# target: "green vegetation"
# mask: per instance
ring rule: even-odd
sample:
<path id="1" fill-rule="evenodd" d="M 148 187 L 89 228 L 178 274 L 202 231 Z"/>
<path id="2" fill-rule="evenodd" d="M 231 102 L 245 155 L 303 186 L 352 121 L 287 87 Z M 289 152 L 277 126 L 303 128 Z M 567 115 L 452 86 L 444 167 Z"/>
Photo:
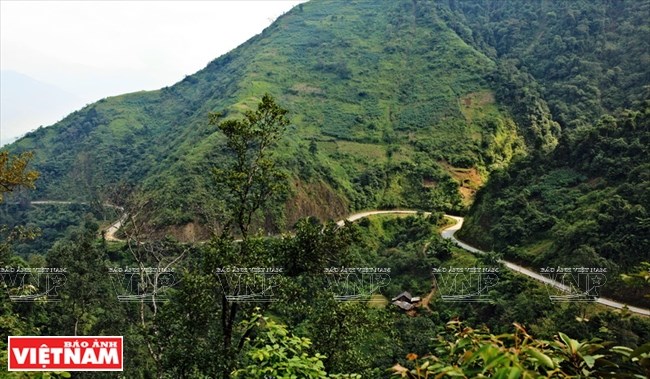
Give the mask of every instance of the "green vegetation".
<path id="1" fill-rule="evenodd" d="M 266 153 L 282 133 L 284 110 L 266 96 L 256 110 L 246 114 L 246 121 L 228 120 L 219 123 L 232 150 L 231 163 L 213 171 L 216 182 L 232 195 L 231 212 L 225 214 L 227 227 L 207 244 L 185 245 L 169 240 L 147 240 L 132 217 L 127 243 L 112 247 L 98 239 L 98 225 L 88 220 L 54 245 L 44 257 L 31 257 L 32 266 L 66 267 L 66 283 L 56 304 L 39 301 L 25 305 L 3 301 L 4 334 L 125 335 L 127 363 L 125 375 L 131 378 L 224 378 L 296 377 L 330 378 L 391 377 L 390 367 L 406 376 L 414 356 L 431 357 L 432 364 L 416 362 L 415 372 L 429 367 L 444 373 L 457 361 L 464 365 L 451 369 L 468 377 L 477 373 L 552 373 L 565 378 L 570 369 L 597 370 L 611 366 L 629 373 L 644 372 L 638 362 L 644 351 L 641 343 L 650 337 L 648 320 L 601 310 L 590 305 L 552 305 L 540 285 L 504 271 L 484 303 L 447 303 L 431 284 L 431 267 L 491 267 L 496 261 L 461 252 L 439 237 L 439 228 L 447 222 L 440 213 L 399 218 L 378 217 L 342 226 L 306 218 L 295 224 L 294 234 L 278 238 L 264 238 L 248 232 L 253 224 L 264 218 L 257 211 L 281 202 L 282 182 L 286 179 L 274 164 L 274 156 Z M 528 326 L 542 337 L 556 334 L 558 327 L 572 334 L 610 340 L 625 346 L 616 349 L 623 356 L 601 367 L 600 345 L 581 343 L 559 334 L 568 345 L 556 345 L 559 352 L 551 354 L 544 343 L 525 334 L 520 344 L 514 335 L 515 346 L 524 350 L 512 352 L 507 338 L 475 334 L 465 327 L 458 342 L 443 337 L 450 318 L 504 332 L 513 320 Z M 230 267 L 276 267 L 282 270 L 273 283 L 272 302 L 234 301 L 229 296 L 256 284 L 254 277 L 229 278 L 223 274 Z M 374 267 L 389 268 L 391 282 L 376 289 L 353 283 L 353 287 L 336 286 L 325 270 L 334 267 Z M 352 302 L 335 300 L 341 288 L 365 289 L 389 299 L 405 289 L 426 300 L 406 314 L 393 305 L 367 306 L 371 292 Z M 153 291 L 151 301 L 120 303 L 117 298 L 131 289 L 107 269 L 117 266 L 138 267 L 137 291 Z M 158 295 L 159 283 L 166 283 L 159 271 L 144 271 L 145 267 L 173 268 L 177 279 L 166 279 L 171 286 Z M 8 288 L 1 296 L 5 297 L 22 288 Z M 488 367 L 477 368 L 479 357 Z M 328 376 L 326 372 L 349 373 Z M 79 374 L 81 379 L 95 374 Z M 584 349 L 571 354 L 571 349 Z"/>
<path id="2" fill-rule="evenodd" d="M 9 295 L 37 290 L 24 283 L 13 287 L 3 282 L 0 303 L 0 367 L 6 363 L 6 335 L 125 335 L 125 378 L 340 378 L 505 377 L 648 377 L 650 320 L 588 302 L 551 303 L 547 287 L 499 266 L 498 256 L 534 267 L 598 267 L 608 269 L 602 294 L 649 307 L 650 108 L 647 103 L 650 2 L 644 1 L 361 1 L 333 0 L 302 3 L 248 42 L 170 87 L 104 99 L 74 113 L 52 127 L 38 129 L 0 153 L 0 234 L 0 266 L 66 267 L 67 280 L 57 303 L 48 303 L 45 294 L 32 303 L 11 302 Z M 479 302 L 449 302 L 432 268 L 498 269 Z M 492 253 L 475 257 L 439 237 L 445 213 L 470 211 L 460 237 Z M 110 243 L 101 238 L 97 219 L 113 220 L 100 204 L 122 204 L 129 215 L 120 233 L 125 242 Z M 433 212 L 409 217 L 377 216 L 340 226 L 332 222 L 352 210 L 409 207 Z M 261 301 L 241 301 L 242 290 L 260 286 L 260 277 L 228 275 L 250 267 L 273 269 Z M 338 281 L 331 270 L 348 267 L 390 269 L 390 281 L 366 282 L 359 273 Z M 404 311 L 390 300 L 406 290 L 422 302 Z M 133 267 L 136 275 L 125 284 L 110 268 Z M 74 204 L 30 206 L 30 199 L 78 201 Z M 113 377 L 106 373 L 74 373 L 75 379 Z M 27 245 L 39 227 L 43 235 Z"/>
<path id="3" fill-rule="evenodd" d="M 605 295 L 648 306 L 648 286 L 638 281 L 624 281 L 620 274 L 638 273 L 643 263 L 650 261 L 650 245 L 647 237 L 650 233 L 649 213 L 650 167 L 650 107 L 641 112 L 625 112 L 617 117 L 605 116 L 594 125 L 566 132 L 556 149 L 548 155 L 538 155 L 518 162 L 507 169 L 493 174 L 488 185 L 480 192 L 460 235 L 464 239 L 484 248 L 504 252 L 507 258 L 535 267 L 600 267 L 608 269 L 607 283 L 603 288 Z"/>
<path id="4" fill-rule="evenodd" d="M 25 188 L 34 188 L 34 183 L 38 177 L 38 173 L 27 169 L 32 153 L 24 153 L 18 156 L 13 156 L 5 151 L 0 151 L 0 204 L 4 203 L 6 193 Z M 8 299 L 9 291 L 14 290 L 8 288 L 3 276 L 2 290 L 6 290 L 0 296 L 2 300 L 0 308 L 0 333 L 3 337 L 0 341 L 0 365 L 4 368 L 8 363 L 8 351 L 6 343 L 7 336 L 14 335 L 34 334 L 36 331 L 32 324 L 24 320 L 20 313 L 20 306 L 15 307 Z M 21 260 L 13 257 L 12 245 L 18 242 L 35 238 L 37 232 L 21 225 L 11 227 L 6 224 L 0 224 L 0 267 L 3 268 L 16 263 L 26 266 Z M 41 373 L 19 372 L 11 372 L 3 377 L 21 379 L 45 379 L 68 378 L 72 376 L 66 372 L 47 372 Z"/>
<path id="5" fill-rule="evenodd" d="M 246 353 L 251 364 L 245 368 L 235 371 L 234 378 L 257 378 L 261 379 L 270 377 L 290 379 L 296 377 L 309 379 L 332 378 L 362 378 L 358 375 L 332 375 L 328 376 L 324 370 L 322 359 L 326 357 L 317 353 L 311 358 L 305 351 L 311 346 L 311 341 L 307 338 L 295 336 L 289 333 L 285 325 L 279 324 L 267 317 L 256 314 L 252 320 L 244 323 L 249 327 L 257 327 L 264 331 L 265 336 L 256 339 L 256 345 Z"/>
<path id="6" fill-rule="evenodd" d="M 5 333 L 73 334 L 76 327 L 85 334 L 125 335 L 126 376 L 130 378 L 161 377 L 185 378 L 224 377 L 223 367 L 230 367 L 235 377 L 258 378 L 266 372 L 282 377 L 290 372 L 323 377 L 324 373 L 355 373 L 364 378 L 389 378 L 394 364 L 413 369 L 409 354 L 427 357 L 432 354 L 448 364 L 478 347 L 485 347 L 463 368 L 468 378 L 485 354 L 512 356 L 508 336 L 491 337 L 464 327 L 454 332 L 448 329 L 448 321 L 458 318 L 478 329 L 490 328 L 497 335 L 510 332 L 513 320 L 522 323 L 537 338 L 551 339 L 560 329 L 582 341 L 597 338 L 630 347 L 628 351 L 637 349 L 650 338 L 650 325 L 647 320 L 586 305 L 553 305 L 542 287 L 525 278 L 504 272 L 487 303 L 447 303 L 434 294 L 428 308 L 418 308 L 414 315 L 406 315 L 393 306 L 369 307 L 364 303 L 335 301 L 322 274 L 324 267 L 378 266 L 376 257 L 382 257 L 381 265 L 391 268 L 391 286 L 380 290 L 389 299 L 406 288 L 418 295 L 425 295 L 431 280 L 430 270 L 421 269 L 420 258 L 432 264 L 464 267 L 481 266 L 477 258 L 453 248 L 450 253 L 439 238 L 434 217 L 382 218 L 340 228 L 332 224 L 323 225 L 311 220 L 300 221 L 294 236 L 281 239 L 249 238 L 247 250 L 259 265 L 283 267 L 284 273 L 274 292 L 279 300 L 271 303 L 228 303 L 239 307 L 232 332 L 234 355 L 229 363 L 224 353 L 223 304 L 220 299 L 226 290 L 215 269 L 241 260 L 241 244 L 220 240 L 193 247 L 174 267 L 181 278 L 174 288 L 162 294 L 170 300 L 154 303 L 122 303 L 117 301 L 108 267 L 138 267 L 137 255 L 144 265 L 151 250 L 159 257 L 179 256 L 187 247 L 173 243 L 138 244 L 134 256 L 125 244 L 117 252 L 95 239 L 93 225 L 87 225 L 55 246 L 47 255 L 47 265 L 65 265 L 70 273 L 61 304 L 36 303 L 15 308 L 12 315 L 24 325 L 22 331 L 10 330 Z M 560 355 L 548 352 L 541 341 L 528 339 L 528 343 L 561 365 Z M 615 362 L 628 372 L 637 372 L 636 363 L 626 364 L 623 356 Z M 464 345 L 453 341 L 462 338 L 476 338 L 477 344 Z M 534 361 L 524 362 L 525 352 L 521 363 L 530 371 L 537 370 Z M 498 340 L 504 342 L 494 351 L 484 351 Z M 78 373 L 78 378 L 97 377 L 89 373 Z M 110 262 L 101 258 L 116 255 Z M 576 316 L 588 321 L 576 322 Z M 508 362 L 499 358 L 499 365 Z M 93 286 L 79 285 L 92 282 Z"/>
<path id="7" fill-rule="evenodd" d="M 286 186 L 287 177 L 277 167 L 269 152 L 277 143 L 290 121 L 285 117 L 287 110 L 279 107 L 269 95 L 265 93 L 256 111 L 246 111 L 244 120 L 227 120 L 219 123 L 220 114 L 211 115 L 211 124 L 216 124 L 224 134 L 227 140 L 227 147 L 234 156 L 233 162 L 221 167 L 213 167 L 213 174 L 217 185 L 216 190 L 224 194 L 224 205 L 220 208 L 225 211 L 224 233 L 228 233 L 232 223 L 245 241 L 248 235 L 256 212 L 262 209 L 268 204 L 278 200 Z"/>
<path id="8" fill-rule="evenodd" d="M 466 42 L 498 62 L 500 67 L 495 78 L 501 90 L 496 92 L 498 100 L 510 106 L 519 123 L 528 116 L 534 124 L 550 113 L 562 126 L 572 128 L 591 124 L 593 120 L 603 115 L 627 108 L 638 109 L 648 98 L 648 68 L 650 64 L 650 30 L 646 21 L 650 15 L 650 4 L 646 1 L 598 1 L 580 0 L 563 2 L 531 1 L 512 2 L 484 0 L 470 1 L 447 0 L 436 3 L 439 14 Z"/>
<path id="9" fill-rule="evenodd" d="M 457 321 L 450 321 L 445 332 L 438 336 L 436 343 L 436 353 L 420 358 L 414 353 L 406 357 L 415 367 L 411 369 L 397 364 L 391 369 L 402 378 L 420 379 L 443 376 L 467 378 L 483 377 L 506 378 L 571 378 L 575 377 L 604 378 L 635 377 L 642 378 L 650 374 L 650 366 L 648 362 L 650 342 L 634 350 L 623 346 L 608 347 L 596 340 L 580 342 L 560 332 L 553 341 L 535 339 L 519 323 L 514 323 L 516 333 L 491 334 L 487 331 L 475 330 Z"/>
<path id="10" fill-rule="evenodd" d="M 291 124 L 277 147 L 278 163 L 292 179 L 283 217 L 276 214 L 275 224 L 267 225 L 271 231 L 305 216 L 336 218 L 356 209 L 403 206 L 427 209 L 463 210 L 472 195 L 458 192 L 463 185 L 449 173 L 454 169 L 473 168 L 481 178 L 495 168 L 503 167 L 524 148 L 517 126 L 507 111 L 496 101 L 490 77 L 496 66 L 495 62 L 463 41 L 437 14 L 432 4 L 425 2 L 395 1 L 376 3 L 338 1 L 314 2 L 288 12 L 262 33 L 240 47 L 210 63 L 205 69 L 159 91 L 134 93 L 102 100 L 74 113 L 52 127 L 37 130 L 10 147 L 12 151 L 35 150 L 34 165 L 44 179 L 32 198 L 124 203 L 124 192 L 114 197 L 116 187 L 139 193 L 149 200 L 151 216 L 148 220 L 155 228 L 190 224 L 210 227 L 212 220 L 203 205 L 222 195 L 205 174 L 212 167 L 221 165 L 228 154 L 223 136 L 207 120 L 211 111 L 235 118 L 252 109 L 266 91 L 287 108 Z"/>
<path id="11" fill-rule="evenodd" d="M 22 239 L 12 244 L 12 249 L 15 254 L 27 259 L 31 254 L 41 255 L 44 251 L 48 251 L 56 242 L 64 237 L 70 230 L 74 229 L 87 220 L 102 220 L 112 222 L 119 217 L 117 210 L 101 207 L 97 209 L 93 206 L 85 204 L 30 204 L 26 202 L 14 204 L 4 204 L 0 210 L 0 217 L 10 229 L 21 227 L 25 231 L 32 233 L 35 238 Z"/>
<path id="12" fill-rule="evenodd" d="M 19 156 L 10 156 L 7 151 L 0 151 L 0 202 L 3 202 L 5 193 L 11 192 L 21 187 L 30 188 L 34 188 L 34 182 L 38 177 L 38 173 L 34 171 L 27 171 L 27 166 L 32 158 L 33 154 L 28 152 L 24 153 Z"/>
<path id="13" fill-rule="evenodd" d="M 17 156 L 12 156 L 6 151 L 0 151 L 0 204 L 4 204 L 6 195 L 12 192 L 23 188 L 32 189 L 39 175 L 36 171 L 28 170 L 27 167 L 32 157 L 32 153 L 26 152 Z M 11 248 L 13 243 L 33 239 L 39 231 L 20 224 L 13 224 L 6 222 L 3 217 L 3 222 L 0 227 L 0 266 L 8 263 L 11 258 Z"/>

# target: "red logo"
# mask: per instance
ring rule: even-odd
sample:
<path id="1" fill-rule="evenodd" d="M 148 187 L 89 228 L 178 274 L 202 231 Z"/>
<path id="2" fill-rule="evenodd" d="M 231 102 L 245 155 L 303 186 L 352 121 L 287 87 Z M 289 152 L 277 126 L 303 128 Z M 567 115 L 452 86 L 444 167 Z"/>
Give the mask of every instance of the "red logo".
<path id="1" fill-rule="evenodd" d="M 62 337 L 44 336 L 8 336 L 8 371 L 123 371 L 123 336 L 117 336 L 108 337 L 104 336 L 66 336 Z"/>

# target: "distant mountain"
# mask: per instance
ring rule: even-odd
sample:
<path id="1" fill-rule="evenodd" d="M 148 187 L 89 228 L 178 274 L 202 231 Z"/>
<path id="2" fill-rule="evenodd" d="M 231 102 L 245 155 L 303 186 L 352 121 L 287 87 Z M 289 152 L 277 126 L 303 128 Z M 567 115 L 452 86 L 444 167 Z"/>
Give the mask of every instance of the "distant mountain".
<path id="1" fill-rule="evenodd" d="M 290 173 L 292 190 L 285 207 L 273 210 L 266 227 L 276 230 L 302 216 L 337 217 L 355 208 L 400 207 L 463 211 L 491 171 L 506 167 L 515 156 L 554 150 L 563 127 L 581 126 L 588 119 L 617 108 L 639 104 L 648 65 L 627 63 L 635 59 L 645 62 L 643 16 L 649 2 L 591 2 L 411 1 L 313 1 L 292 9 L 257 36 L 174 85 L 157 91 L 135 93 L 105 99 L 74 113 L 52 127 L 32 132 L 9 149 L 36 151 L 35 167 L 41 172 L 37 197 L 69 199 L 105 198 L 118 191 L 118 200 L 130 191 L 150 200 L 150 223 L 173 231 L 206 224 L 207 210 L 221 195 L 212 191 L 210 168 L 223 162 L 225 154 L 222 136 L 206 124 L 209 111 L 225 111 L 230 118 L 255 105 L 263 93 L 270 92 L 279 104 L 289 109 L 292 126 L 276 151 L 283 167 Z"/>
<path id="2" fill-rule="evenodd" d="M 82 106 L 81 99 L 53 85 L 45 83 L 18 72 L 3 69 L 0 73 L 0 144 L 5 144 L 40 126 L 48 126 L 60 120 L 74 109 Z"/>

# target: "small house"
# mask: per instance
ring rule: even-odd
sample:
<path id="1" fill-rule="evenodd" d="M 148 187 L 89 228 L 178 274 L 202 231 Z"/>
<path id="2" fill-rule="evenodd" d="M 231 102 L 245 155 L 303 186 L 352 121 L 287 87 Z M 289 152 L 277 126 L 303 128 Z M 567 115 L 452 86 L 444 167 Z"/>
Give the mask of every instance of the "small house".
<path id="1" fill-rule="evenodd" d="M 395 305 L 401 309 L 405 311 L 409 311 L 413 309 L 414 307 L 414 305 L 408 302 L 396 300 L 397 301 L 393 301 L 392 304 Z"/>
<path id="2" fill-rule="evenodd" d="M 391 299 L 392 302 L 399 301 L 411 303 L 412 295 L 408 292 L 406 291 L 399 294 L 399 295 Z"/>
<path id="3" fill-rule="evenodd" d="M 421 297 L 414 297 L 408 292 L 406 291 L 401 293 L 395 297 L 391 300 L 392 304 L 396 306 L 405 311 L 409 311 L 415 308 L 416 305 L 421 301 Z"/>

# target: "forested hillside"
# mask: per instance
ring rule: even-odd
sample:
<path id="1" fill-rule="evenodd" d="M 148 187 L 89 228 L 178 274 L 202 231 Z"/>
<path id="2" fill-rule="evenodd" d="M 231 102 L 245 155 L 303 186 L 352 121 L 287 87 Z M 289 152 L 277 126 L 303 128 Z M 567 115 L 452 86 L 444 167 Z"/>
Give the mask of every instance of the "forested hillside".
<path id="1" fill-rule="evenodd" d="M 528 1 L 516 2 L 481 0 L 471 1 L 448 0 L 438 3 L 441 16 L 464 40 L 491 58 L 499 61 L 505 70 L 500 72 L 526 88 L 519 96 L 540 95 L 548 104 L 553 118 L 564 127 L 591 125 L 596 118 L 619 109 L 638 108 L 649 97 L 650 31 L 647 21 L 650 16 L 650 4 L 646 1 L 591 1 L 587 0 L 565 1 Z M 524 113 L 533 114 L 534 104 L 524 105 L 512 91 L 496 92 L 503 96 L 498 99 L 509 105 L 529 107 Z"/>
<path id="2" fill-rule="evenodd" d="M 535 156 L 518 162 L 507 169 L 493 174 L 487 186 L 480 192 L 461 233 L 463 238 L 487 249 L 506 253 L 506 257 L 538 268 L 552 265 L 563 267 L 585 266 L 609 268 L 607 295 L 647 304 L 648 286 L 639 278 L 625 285 L 620 278 L 620 273 L 638 274 L 649 269 L 642 262 L 650 262 L 650 225 L 649 221 L 650 199 L 650 107 L 641 112 L 630 111 L 616 117 L 605 116 L 592 126 L 565 132 L 560 143 L 552 154 Z"/>
<path id="3" fill-rule="evenodd" d="M 637 275 L 648 270 L 642 263 L 648 261 L 647 214 L 649 205 L 644 174 L 648 169 L 648 86 L 650 82 L 650 30 L 646 21 L 650 15 L 650 4 L 646 2 L 525 2 L 516 8 L 505 2 L 478 1 L 474 2 L 449 1 L 439 6 L 449 23 L 469 43 L 500 63 L 495 78 L 510 77 L 521 88 L 505 85 L 496 97 L 509 106 L 519 123 L 535 120 L 540 110 L 563 127 L 560 142 L 555 149 L 542 149 L 506 169 L 495 173 L 471 209 L 461 236 L 486 249 L 505 252 L 506 257 L 536 268 L 552 265 L 587 265 L 607 267 L 611 272 L 606 290 L 611 296 L 647 304 L 647 288 Z M 630 275 L 625 283 L 621 276 L 624 272 Z"/>
<path id="4" fill-rule="evenodd" d="M 461 211 L 493 169 L 505 167 L 512 157 L 527 150 L 551 150 L 557 142 L 561 126 L 583 125 L 604 112 L 637 105 L 646 95 L 648 53 L 647 2 L 525 2 L 519 7 L 506 2 L 438 2 L 420 1 L 373 2 L 315 1 L 297 7 L 283 16 L 261 34 L 173 86 L 156 91 L 130 94 L 102 100 L 74 113 L 52 127 L 38 130 L 9 148 L 14 151 L 35 150 L 35 165 L 44 179 L 33 197 L 58 199 L 124 202 L 129 194 L 137 193 L 149 200 L 152 225 L 206 225 L 217 210 L 205 209 L 206 200 L 218 197 L 205 173 L 223 158 L 223 141 L 207 122 L 210 111 L 235 116 L 246 109 L 268 91 L 290 110 L 292 130 L 279 147 L 283 167 L 290 173 L 292 185 L 284 208 L 276 209 L 267 227 L 274 231 L 302 216 L 335 217 L 354 209 L 403 206 Z"/>

